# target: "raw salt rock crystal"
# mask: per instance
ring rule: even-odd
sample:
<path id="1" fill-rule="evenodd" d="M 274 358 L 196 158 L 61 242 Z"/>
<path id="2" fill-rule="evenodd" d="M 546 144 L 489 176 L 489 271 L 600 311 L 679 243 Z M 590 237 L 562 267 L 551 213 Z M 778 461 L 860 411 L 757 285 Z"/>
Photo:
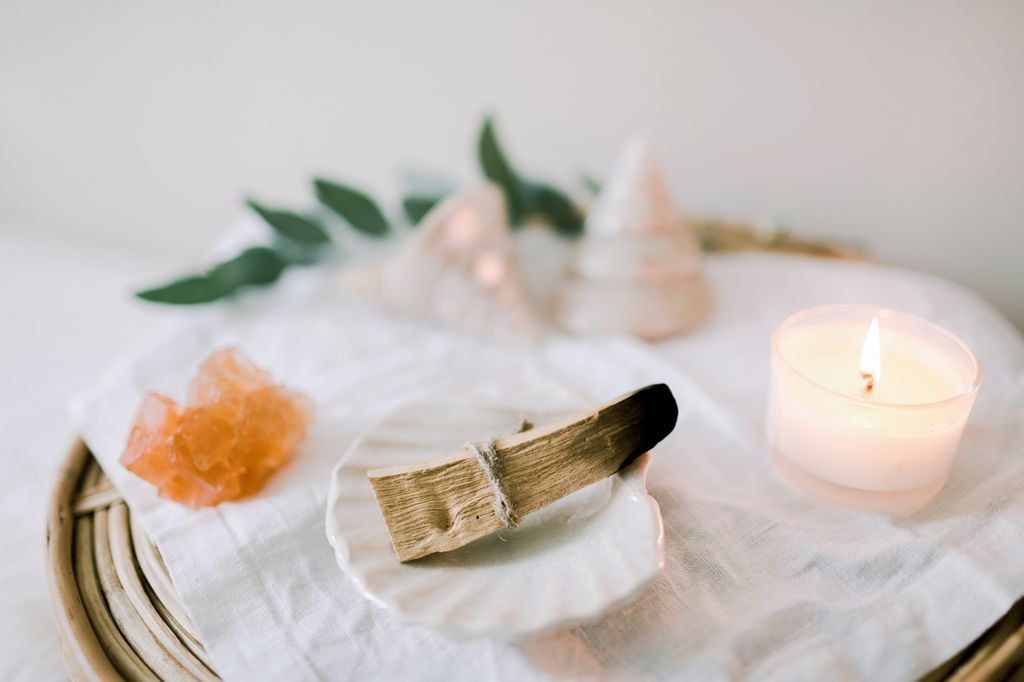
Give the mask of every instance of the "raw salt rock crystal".
<path id="1" fill-rule="evenodd" d="M 275 472 L 286 464 L 303 438 L 312 416 L 312 409 L 305 397 L 274 384 L 268 373 L 258 367 L 238 349 L 226 348 L 214 352 L 201 366 L 188 387 L 188 405 L 181 407 L 172 399 L 156 393 L 146 394 L 120 461 L 128 470 L 155 485 L 162 496 L 194 508 L 206 507 L 258 493 Z"/>

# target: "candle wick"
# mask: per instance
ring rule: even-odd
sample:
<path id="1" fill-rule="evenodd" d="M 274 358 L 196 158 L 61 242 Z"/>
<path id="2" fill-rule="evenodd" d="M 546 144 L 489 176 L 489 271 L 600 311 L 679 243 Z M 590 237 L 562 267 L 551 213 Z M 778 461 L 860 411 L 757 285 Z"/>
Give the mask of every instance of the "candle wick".
<path id="1" fill-rule="evenodd" d="M 865 387 L 865 391 L 870 392 L 872 391 L 874 383 L 874 378 L 873 374 L 866 372 L 861 372 L 861 377 L 866 383 Z"/>

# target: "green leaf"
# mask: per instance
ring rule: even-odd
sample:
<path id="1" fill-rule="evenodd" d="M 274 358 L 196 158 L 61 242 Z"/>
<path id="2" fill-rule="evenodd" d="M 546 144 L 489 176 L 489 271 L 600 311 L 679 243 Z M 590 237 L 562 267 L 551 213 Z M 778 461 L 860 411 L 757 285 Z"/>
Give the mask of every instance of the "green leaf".
<path id="1" fill-rule="evenodd" d="M 566 235 L 577 235 L 582 231 L 583 223 L 582 213 L 565 193 L 548 184 L 525 179 L 512 168 L 498 141 L 492 120 L 488 117 L 484 122 L 478 141 L 479 160 L 484 175 L 501 187 L 505 195 L 510 223 L 514 226 L 519 226 L 531 217 L 539 217 L 550 223 L 555 230 Z"/>
<path id="2" fill-rule="evenodd" d="M 212 302 L 226 295 L 231 291 L 225 291 L 222 285 L 204 275 L 197 275 L 184 277 L 162 286 L 136 292 L 138 298 L 151 302 L 186 305 Z"/>
<path id="3" fill-rule="evenodd" d="M 356 189 L 326 180 L 318 178 L 314 182 L 317 197 L 321 203 L 345 220 L 356 229 L 364 233 L 375 236 L 381 236 L 387 234 L 390 229 L 390 225 L 374 200 L 364 193 Z"/>
<path id="4" fill-rule="evenodd" d="M 298 242 L 279 237 L 274 243 L 273 248 L 288 265 L 306 266 L 315 264 L 320 261 L 326 249 L 327 244 L 314 244 Z"/>
<path id="5" fill-rule="evenodd" d="M 419 223 L 422 219 L 444 196 L 408 195 L 402 199 L 402 204 L 405 214 L 411 223 L 415 224 Z"/>
<path id="6" fill-rule="evenodd" d="M 273 249 L 263 246 L 256 246 L 247 249 L 237 256 L 214 267 L 206 274 L 210 279 L 232 290 L 245 285 L 263 286 L 277 280 L 287 265 L 283 258 Z"/>
<path id="7" fill-rule="evenodd" d="M 232 293 L 242 286 L 249 285 L 262 286 L 277 280 L 287 265 L 284 259 L 273 249 L 263 246 L 256 246 L 247 249 L 237 256 L 215 266 L 202 275 L 187 276 L 163 286 L 137 292 L 136 296 L 147 301 L 182 305 L 208 303 L 224 297 Z"/>
<path id="8" fill-rule="evenodd" d="M 602 183 L 589 174 L 584 174 L 581 179 L 583 185 L 589 192 L 595 195 L 599 194 L 602 188 Z"/>
<path id="9" fill-rule="evenodd" d="M 293 241 L 311 244 L 321 244 L 327 242 L 331 239 L 317 220 L 305 217 L 292 212 L 272 209 L 265 207 L 250 199 L 246 203 L 253 210 L 279 234 Z"/>
<path id="10" fill-rule="evenodd" d="M 542 217 L 559 233 L 569 236 L 574 236 L 580 234 L 583 228 L 583 215 L 573 201 L 564 193 L 553 186 L 542 183 L 524 182 L 523 188 L 530 214 Z"/>
<path id="11" fill-rule="evenodd" d="M 499 186 L 504 191 L 510 222 L 514 225 L 519 224 L 524 216 L 524 205 L 521 188 L 520 180 L 508 161 L 499 143 L 491 118 L 486 117 L 478 139 L 478 152 L 479 162 L 484 176 Z"/>

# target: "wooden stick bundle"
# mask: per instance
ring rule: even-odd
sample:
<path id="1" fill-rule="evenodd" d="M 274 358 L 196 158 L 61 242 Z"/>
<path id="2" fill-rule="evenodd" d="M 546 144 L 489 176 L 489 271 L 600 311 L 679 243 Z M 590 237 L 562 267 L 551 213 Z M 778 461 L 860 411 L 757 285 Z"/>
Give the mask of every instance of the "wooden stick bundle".
<path id="1" fill-rule="evenodd" d="M 368 470 L 368 476 L 389 531 L 398 558 L 402 563 L 434 553 L 453 550 L 492 532 L 513 525 L 509 521 L 526 515 L 618 471 L 671 433 L 679 411 L 669 388 L 662 383 L 634 391 L 586 412 L 482 445 L 476 444 L 428 463 Z M 483 464 L 478 452 L 492 447 L 500 466 L 496 470 Z M 496 501 L 496 496 L 512 507 L 506 511 Z"/>

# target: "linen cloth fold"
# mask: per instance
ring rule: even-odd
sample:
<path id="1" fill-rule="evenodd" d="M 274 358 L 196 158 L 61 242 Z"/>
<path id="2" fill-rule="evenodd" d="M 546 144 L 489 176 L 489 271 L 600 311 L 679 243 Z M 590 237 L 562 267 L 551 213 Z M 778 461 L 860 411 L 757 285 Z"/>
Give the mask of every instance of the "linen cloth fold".
<path id="1" fill-rule="evenodd" d="M 692 335 L 655 345 L 624 338 L 583 339 L 549 335 L 532 348 L 509 347 L 391 315 L 339 294 L 331 271 L 298 273 L 275 291 L 259 293 L 160 331 L 74 403 L 74 416 L 84 438 L 160 549 L 178 591 L 220 675 L 229 680 L 400 679 L 414 680 L 653 679 L 904 679 L 923 674 L 978 636 L 1024 592 L 1024 343 L 1014 329 L 978 297 L 936 278 L 882 266 L 769 255 L 712 256 L 705 264 L 717 304 L 711 319 Z M 334 563 L 322 521 L 330 471 L 352 440 L 399 403 L 456 387 L 554 383 L 596 402 L 649 383 L 668 382 L 681 408 L 677 430 L 656 448 L 647 484 L 665 516 L 665 572 L 636 602 L 587 626 L 545 634 L 517 644 L 452 639 L 421 627 L 404 625 L 362 596 Z M 772 467 L 763 438 L 771 332 L 786 315 L 807 306 L 840 302 L 873 303 L 922 315 L 960 335 L 976 353 L 986 374 L 949 483 L 928 508 L 906 519 L 863 513 L 822 504 L 790 489 Z M 296 461 L 255 498 L 196 512 L 165 501 L 117 464 L 142 394 L 152 389 L 181 397 L 186 380 L 209 352 L 226 344 L 238 344 L 278 380 L 311 396 L 318 418 Z"/>

